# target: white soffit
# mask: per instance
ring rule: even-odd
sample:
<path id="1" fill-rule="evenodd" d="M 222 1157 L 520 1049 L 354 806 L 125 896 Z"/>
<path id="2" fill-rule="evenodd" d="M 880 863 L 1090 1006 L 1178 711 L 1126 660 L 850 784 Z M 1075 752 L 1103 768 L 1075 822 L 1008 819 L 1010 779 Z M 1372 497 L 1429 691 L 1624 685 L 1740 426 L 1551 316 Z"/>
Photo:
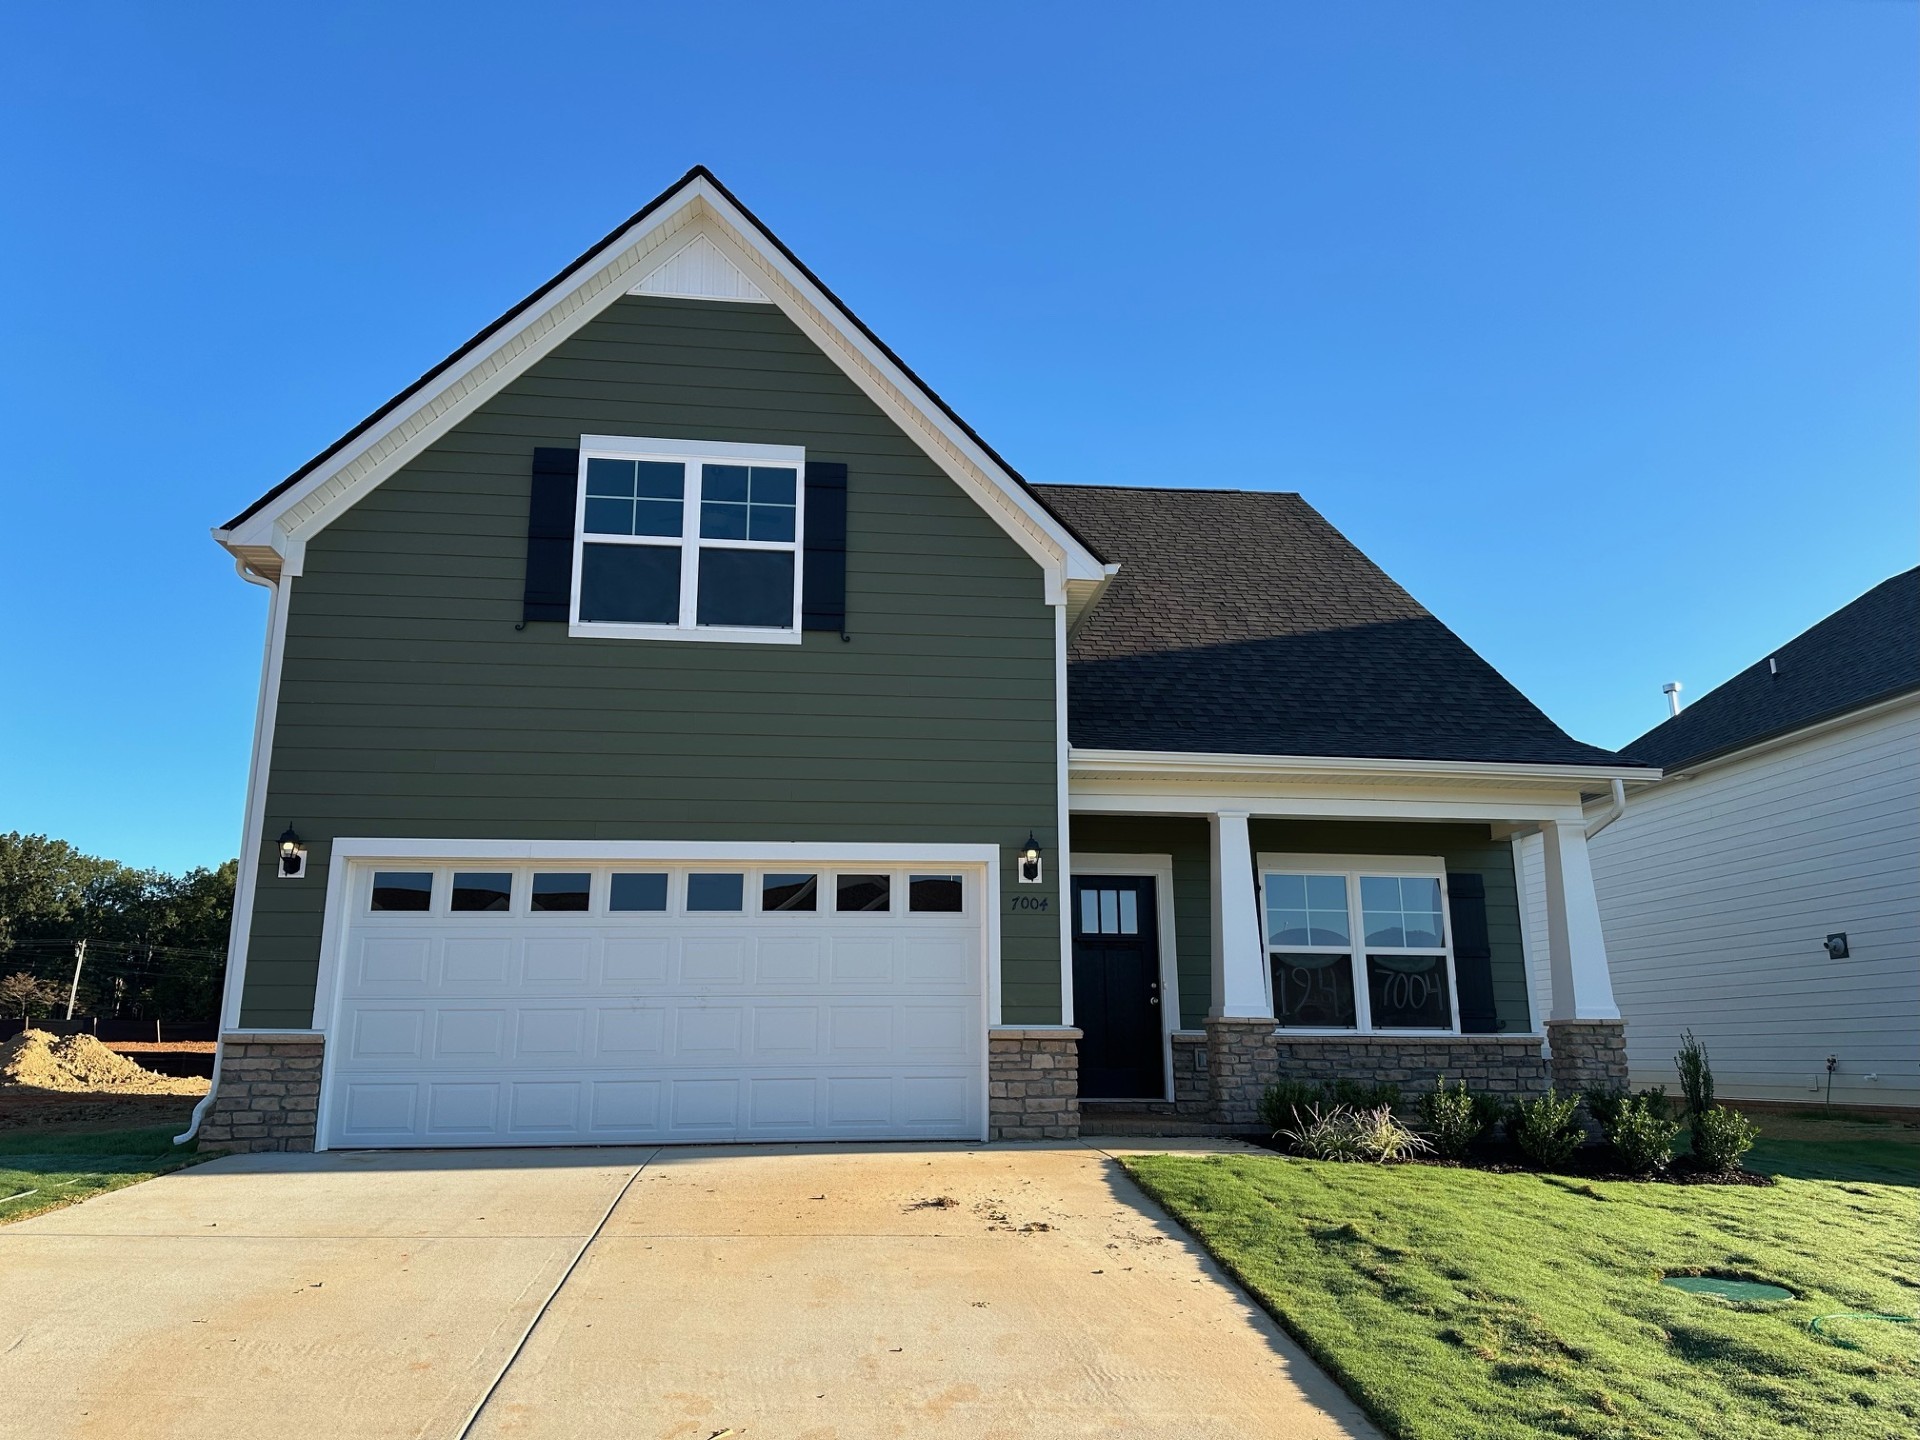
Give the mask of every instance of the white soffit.
<path id="1" fill-rule="evenodd" d="M 703 234 L 699 234 L 629 290 L 628 294 L 760 303 L 770 303 L 766 294 Z"/>

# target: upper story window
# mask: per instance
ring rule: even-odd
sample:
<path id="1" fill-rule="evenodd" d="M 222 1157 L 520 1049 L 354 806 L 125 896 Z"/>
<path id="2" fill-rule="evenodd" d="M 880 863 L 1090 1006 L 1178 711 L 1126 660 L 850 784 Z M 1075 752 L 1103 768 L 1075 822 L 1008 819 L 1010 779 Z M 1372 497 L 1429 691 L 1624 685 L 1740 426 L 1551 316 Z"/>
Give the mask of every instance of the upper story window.
<path id="1" fill-rule="evenodd" d="M 805 457 L 801 447 L 590 436 L 582 439 L 574 545 L 572 630 L 575 634 L 799 643 Z"/>

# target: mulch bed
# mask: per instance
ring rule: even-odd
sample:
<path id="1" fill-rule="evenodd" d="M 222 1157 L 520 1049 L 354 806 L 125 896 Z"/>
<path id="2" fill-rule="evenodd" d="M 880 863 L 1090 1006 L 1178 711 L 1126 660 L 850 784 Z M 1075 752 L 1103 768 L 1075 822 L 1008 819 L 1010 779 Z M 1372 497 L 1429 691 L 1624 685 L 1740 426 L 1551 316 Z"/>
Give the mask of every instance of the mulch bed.
<path id="1" fill-rule="evenodd" d="M 1663 1172 L 1645 1174 L 1622 1170 L 1610 1145 L 1584 1144 L 1561 1166 L 1546 1170 L 1529 1159 L 1514 1145 L 1494 1144 L 1477 1147 L 1464 1161 L 1423 1155 L 1395 1163 L 1421 1165 L 1437 1168 L 1475 1169 L 1498 1174 L 1532 1173 L 1584 1180 L 1638 1183 L 1769 1187 L 1777 1183 L 1775 1177 L 1739 1169 L 1729 1172 L 1708 1171 L 1698 1166 L 1690 1155 L 1677 1155 Z M 1296 1154 L 1287 1142 L 1275 1136 L 1248 1135 L 1243 1137 L 1250 1143 L 1289 1157 Z"/>

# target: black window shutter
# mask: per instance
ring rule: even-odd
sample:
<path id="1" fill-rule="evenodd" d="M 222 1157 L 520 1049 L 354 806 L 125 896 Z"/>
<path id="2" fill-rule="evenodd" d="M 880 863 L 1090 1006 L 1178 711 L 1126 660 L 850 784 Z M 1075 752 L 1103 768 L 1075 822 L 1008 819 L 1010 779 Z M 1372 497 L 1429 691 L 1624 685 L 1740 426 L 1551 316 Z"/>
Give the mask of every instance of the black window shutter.
<path id="1" fill-rule="evenodd" d="M 1448 872 L 1447 883 L 1462 1032 L 1473 1034 L 1495 1033 L 1499 1028 L 1494 995 L 1484 876 L 1477 873 Z"/>
<path id="2" fill-rule="evenodd" d="M 534 450 L 526 545 L 526 559 L 523 602 L 523 622 L 569 620 L 571 598 L 574 527 L 579 460 L 579 450 L 541 447 Z"/>
<path id="3" fill-rule="evenodd" d="M 846 631 L 846 558 L 848 465 L 840 462 L 807 462 L 805 469 L 805 524 L 802 587 L 803 630 Z"/>

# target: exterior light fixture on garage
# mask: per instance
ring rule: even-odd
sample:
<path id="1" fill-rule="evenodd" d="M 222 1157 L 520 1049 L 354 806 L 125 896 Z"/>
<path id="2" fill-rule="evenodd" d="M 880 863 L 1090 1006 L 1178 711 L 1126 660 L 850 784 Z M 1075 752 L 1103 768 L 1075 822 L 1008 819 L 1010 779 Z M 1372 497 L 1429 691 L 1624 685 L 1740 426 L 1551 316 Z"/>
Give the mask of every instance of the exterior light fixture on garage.
<path id="1" fill-rule="evenodd" d="M 1031 831 L 1019 858 L 1018 878 L 1020 884 L 1035 884 L 1042 883 L 1043 874 L 1041 851 L 1036 835 Z"/>
<path id="2" fill-rule="evenodd" d="M 290 825 L 279 838 L 279 878 L 304 878 L 308 851 L 301 845 L 298 833 Z"/>

